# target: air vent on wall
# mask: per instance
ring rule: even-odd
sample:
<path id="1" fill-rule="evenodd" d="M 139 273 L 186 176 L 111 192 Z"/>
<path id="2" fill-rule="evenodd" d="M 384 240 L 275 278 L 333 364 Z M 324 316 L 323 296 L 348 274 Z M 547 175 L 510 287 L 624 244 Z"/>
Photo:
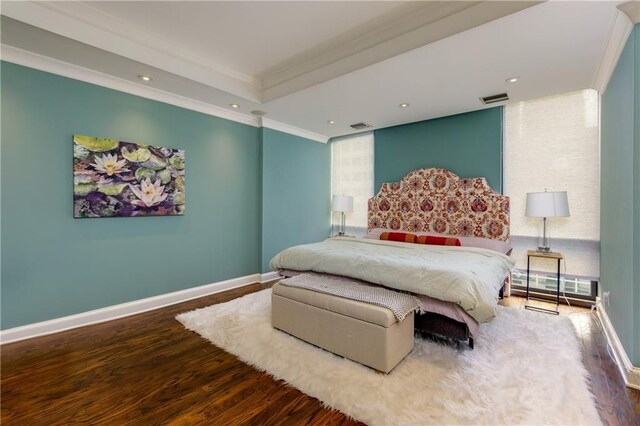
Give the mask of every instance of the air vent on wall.
<path id="1" fill-rule="evenodd" d="M 349 126 L 353 128 L 354 129 L 359 130 L 374 127 L 364 122 L 358 122 L 360 123 L 356 123 Z"/>
<path id="2" fill-rule="evenodd" d="M 490 104 L 499 102 L 509 100 L 508 94 L 506 93 L 501 93 L 499 94 L 493 95 L 479 98 L 483 104 Z"/>

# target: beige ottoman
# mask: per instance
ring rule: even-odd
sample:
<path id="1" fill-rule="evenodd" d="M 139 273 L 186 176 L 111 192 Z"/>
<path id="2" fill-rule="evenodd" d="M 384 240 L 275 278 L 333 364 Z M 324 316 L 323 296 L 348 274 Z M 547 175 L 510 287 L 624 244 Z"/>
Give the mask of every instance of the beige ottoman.
<path id="1" fill-rule="evenodd" d="M 398 322 L 392 312 L 386 308 L 308 290 L 276 284 L 273 288 L 272 299 L 272 325 L 276 328 L 329 351 L 388 374 L 413 348 L 414 340 L 414 316 L 411 312 L 402 322 Z"/>

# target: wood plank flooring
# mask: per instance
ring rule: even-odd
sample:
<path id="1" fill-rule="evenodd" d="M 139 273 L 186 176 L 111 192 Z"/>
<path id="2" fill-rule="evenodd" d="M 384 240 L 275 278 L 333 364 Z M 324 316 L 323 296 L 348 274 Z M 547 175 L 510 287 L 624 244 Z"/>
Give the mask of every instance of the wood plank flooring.
<path id="1" fill-rule="evenodd" d="M 178 313 L 226 301 L 262 289 L 263 285 L 256 284 L 138 315 L 109 322 L 2 346 L 1 361 L 1 421 L 3 425 L 102 424 L 317 424 L 346 425 L 355 423 L 340 413 L 323 408 L 318 401 L 257 371 L 216 347 L 196 334 L 185 330 L 173 317 Z M 640 393 L 625 387 L 613 362 L 608 355 L 603 333 L 586 310 L 562 309 L 573 321 L 582 340 L 585 364 L 592 375 L 592 386 L 603 422 L 610 425 L 640 424 Z M 524 299 L 513 297 L 505 300 L 504 305 L 521 306 Z"/>

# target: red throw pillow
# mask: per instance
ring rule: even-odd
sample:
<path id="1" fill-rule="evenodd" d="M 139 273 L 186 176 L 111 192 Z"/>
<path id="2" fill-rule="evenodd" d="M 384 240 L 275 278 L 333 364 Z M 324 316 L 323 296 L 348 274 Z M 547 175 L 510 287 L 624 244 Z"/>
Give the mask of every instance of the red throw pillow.
<path id="1" fill-rule="evenodd" d="M 415 234 L 399 232 L 384 232 L 380 234 L 379 240 L 384 240 L 395 241 L 400 242 L 415 243 L 417 237 Z"/>
<path id="2" fill-rule="evenodd" d="M 420 244 L 436 245 L 455 246 L 461 246 L 461 242 L 458 238 L 454 238 L 431 236 L 418 236 L 415 241 L 415 243 Z"/>

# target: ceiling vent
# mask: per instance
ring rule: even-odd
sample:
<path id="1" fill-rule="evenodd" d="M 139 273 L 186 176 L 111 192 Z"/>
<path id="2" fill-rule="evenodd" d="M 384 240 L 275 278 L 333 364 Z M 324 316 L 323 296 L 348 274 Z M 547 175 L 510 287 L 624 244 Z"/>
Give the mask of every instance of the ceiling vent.
<path id="1" fill-rule="evenodd" d="M 501 93 L 499 94 L 493 95 L 479 98 L 483 104 L 491 104 L 503 101 L 509 100 L 508 94 L 506 93 Z"/>
<path id="2" fill-rule="evenodd" d="M 369 128 L 373 127 L 373 126 L 363 122 L 358 122 L 360 123 L 356 123 L 349 126 L 353 128 L 353 129 L 360 130 Z"/>

